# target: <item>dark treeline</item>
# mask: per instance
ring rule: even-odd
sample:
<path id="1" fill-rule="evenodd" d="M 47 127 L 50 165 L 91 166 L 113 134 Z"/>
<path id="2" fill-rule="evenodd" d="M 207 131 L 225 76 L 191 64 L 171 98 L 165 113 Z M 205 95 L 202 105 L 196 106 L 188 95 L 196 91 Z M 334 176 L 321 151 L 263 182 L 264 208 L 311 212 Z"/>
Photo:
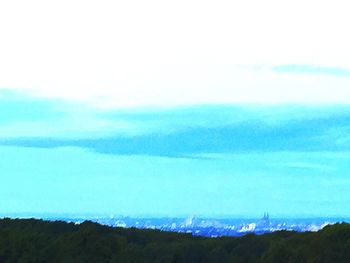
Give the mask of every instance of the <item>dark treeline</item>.
<path id="1" fill-rule="evenodd" d="M 31 262 L 95 262 L 141 262 L 145 263 L 150 262 L 240 262 L 244 263 L 263 262 L 272 262 L 281 263 L 296 262 L 300 263 L 305 262 L 311 263 L 322 262 L 328 263 L 333 262 L 350 262 L 350 224 L 338 224 L 326 227 L 321 231 L 313 233 L 308 232 L 304 233 L 281 231 L 258 236 L 251 234 L 241 237 L 234 238 L 230 237 L 214 238 L 195 237 L 189 234 L 184 234 L 151 230 L 115 228 L 104 226 L 87 221 L 79 225 L 59 221 L 53 222 L 31 219 L 0 219 L 0 262 L 14 262 L 18 263 Z"/>

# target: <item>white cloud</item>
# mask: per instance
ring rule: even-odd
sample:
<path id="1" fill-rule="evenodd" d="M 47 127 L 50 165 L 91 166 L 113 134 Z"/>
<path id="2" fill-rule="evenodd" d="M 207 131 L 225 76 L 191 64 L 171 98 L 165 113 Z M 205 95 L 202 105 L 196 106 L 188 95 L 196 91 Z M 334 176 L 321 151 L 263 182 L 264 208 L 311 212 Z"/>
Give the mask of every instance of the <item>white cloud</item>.
<path id="1" fill-rule="evenodd" d="M 0 88 L 31 90 L 41 96 L 60 97 L 67 99 L 82 100 L 105 107 L 158 106 L 209 103 L 282 103 L 287 102 L 314 103 L 350 103 L 350 78 L 340 78 L 329 76 L 301 76 L 274 73 L 267 70 L 259 71 L 249 68 L 254 65 L 309 64 L 331 67 L 350 68 L 350 37 L 347 33 L 350 22 L 348 1 L 194 1 L 20 1 L 13 0 L 0 2 Z"/>
<path id="2" fill-rule="evenodd" d="M 42 138 L 52 137 L 61 138 L 80 138 L 78 139 L 87 138 L 104 137 L 119 134 L 127 134 L 132 132 L 135 128 L 132 123 L 129 122 L 101 120 L 92 118 L 86 118 L 82 120 L 70 119 L 66 119 L 51 121 L 27 121 L 13 122 L 8 124 L 0 125 L 0 138 L 10 139 L 11 138 L 25 138 L 29 137 Z"/>

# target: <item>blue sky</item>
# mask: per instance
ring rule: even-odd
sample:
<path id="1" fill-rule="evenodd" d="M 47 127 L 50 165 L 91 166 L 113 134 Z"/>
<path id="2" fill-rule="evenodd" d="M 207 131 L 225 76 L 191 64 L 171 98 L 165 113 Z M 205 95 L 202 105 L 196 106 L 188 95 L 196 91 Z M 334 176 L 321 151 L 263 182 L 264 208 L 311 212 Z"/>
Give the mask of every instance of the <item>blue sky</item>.
<path id="1" fill-rule="evenodd" d="M 63 0 L 59 2 L 14 0 L 0 3 L 0 190 L 0 215 L 27 214 L 111 214 L 145 216 L 186 216 L 190 215 L 260 217 L 266 210 L 273 216 L 299 217 L 304 216 L 350 216 L 349 176 L 350 140 L 350 37 L 347 33 L 350 20 L 347 3 L 340 0 L 329 2 L 293 0 L 205 1 L 191 0 L 171 2 L 158 0 L 102 1 Z"/>
<path id="2" fill-rule="evenodd" d="M 192 214 L 207 216 L 223 216 L 258 217 L 265 211 L 270 211 L 271 215 L 284 217 L 329 216 L 347 216 L 349 200 L 348 189 L 350 182 L 348 175 L 350 152 L 350 107 L 343 105 L 272 105 L 268 106 L 246 105 L 201 105 L 160 109 L 140 109 L 108 110 L 74 107 L 74 103 L 60 100 L 48 100 L 8 90 L 1 93 L 1 106 L 0 121 L 1 131 L 0 148 L 3 182 L 1 186 L 2 214 L 78 214 L 152 216 L 186 216 Z M 80 118 L 85 126 L 77 126 L 73 123 Z"/>

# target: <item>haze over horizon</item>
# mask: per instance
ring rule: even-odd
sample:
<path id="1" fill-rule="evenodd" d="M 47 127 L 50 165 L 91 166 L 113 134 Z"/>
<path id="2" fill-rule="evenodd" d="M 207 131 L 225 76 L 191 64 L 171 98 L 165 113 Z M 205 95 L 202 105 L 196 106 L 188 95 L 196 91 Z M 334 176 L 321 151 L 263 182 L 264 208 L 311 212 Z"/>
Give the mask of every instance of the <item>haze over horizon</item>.
<path id="1" fill-rule="evenodd" d="M 179 216 L 191 215 L 260 217 L 265 210 L 274 215 L 289 217 L 319 216 L 350 217 L 349 173 L 350 163 L 350 36 L 346 33 L 350 20 L 347 1 L 245 1 L 241 3 L 229 1 L 96 1 L 15 1 L 0 3 L 0 173 L 0 215 L 56 213 Z"/>

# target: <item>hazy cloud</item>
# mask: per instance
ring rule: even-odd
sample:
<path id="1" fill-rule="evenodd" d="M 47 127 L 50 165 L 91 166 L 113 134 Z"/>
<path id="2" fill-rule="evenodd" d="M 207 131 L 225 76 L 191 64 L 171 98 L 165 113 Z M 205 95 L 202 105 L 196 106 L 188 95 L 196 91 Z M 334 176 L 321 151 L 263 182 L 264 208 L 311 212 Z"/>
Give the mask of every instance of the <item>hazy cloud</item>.
<path id="1" fill-rule="evenodd" d="M 281 65 L 273 67 L 272 70 L 280 73 L 284 73 L 305 74 L 312 74 L 327 75 L 331 75 L 341 77 L 350 77 L 350 71 L 349 69 L 333 67 L 326 67 L 311 65 L 302 65 L 293 64 L 289 65 Z"/>

